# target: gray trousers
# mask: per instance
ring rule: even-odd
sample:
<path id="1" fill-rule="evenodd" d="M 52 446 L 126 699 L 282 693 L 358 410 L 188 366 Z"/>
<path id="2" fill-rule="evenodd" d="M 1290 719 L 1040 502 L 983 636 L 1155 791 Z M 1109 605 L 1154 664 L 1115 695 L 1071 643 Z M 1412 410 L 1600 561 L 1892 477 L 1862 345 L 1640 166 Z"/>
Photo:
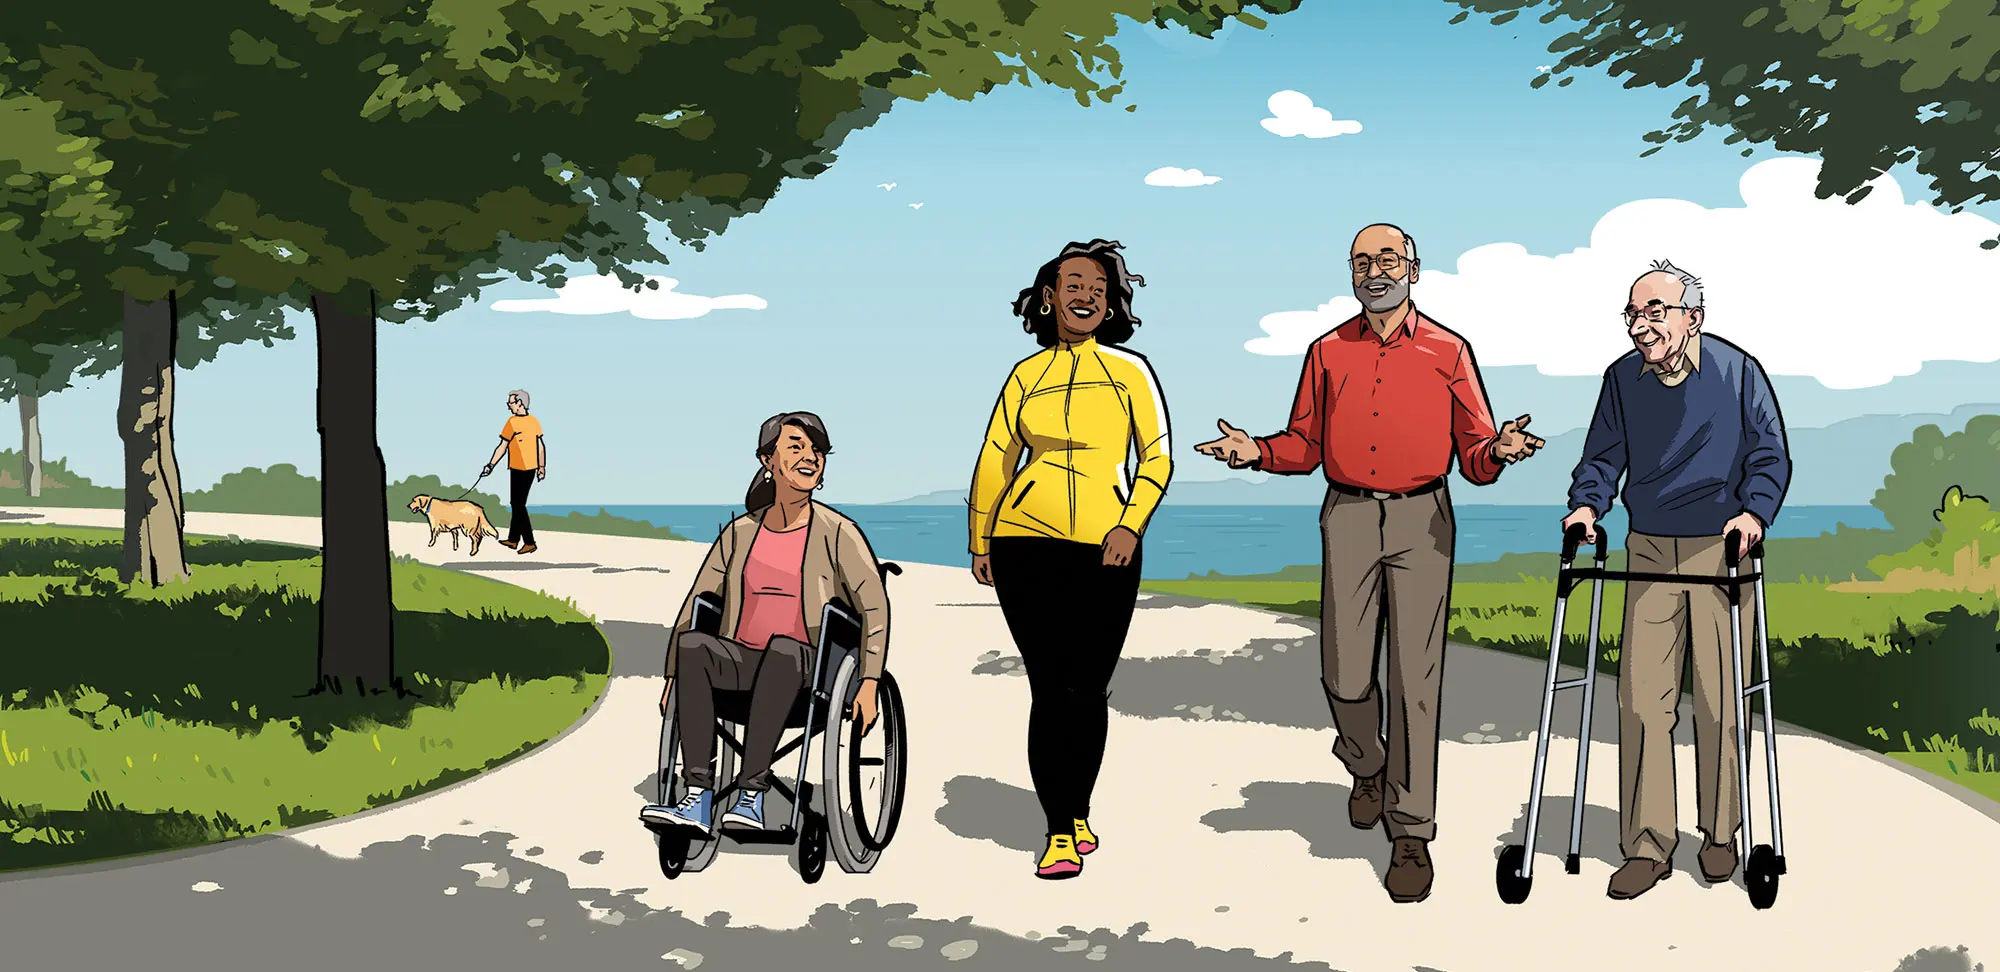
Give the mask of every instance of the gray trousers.
<path id="1" fill-rule="evenodd" d="M 1321 649 L 1324 685 L 1337 735 L 1334 752 L 1356 779 L 1384 774 L 1384 828 L 1390 837 L 1434 838 L 1441 675 L 1455 541 L 1455 521 L 1446 487 L 1422 495 L 1379 500 L 1330 491 L 1321 511 L 1323 554 Z M 1385 603 L 1388 614 L 1386 745 L 1383 736 L 1383 707 L 1376 688 L 1377 633 Z"/>
<path id="2" fill-rule="evenodd" d="M 715 691 L 749 691 L 750 703 L 743 745 L 743 756 L 737 782 L 744 791 L 764 791 L 771 786 L 771 764 L 789 712 L 805 687 L 813 647 L 786 636 L 773 637 L 765 650 L 755 650 L 735 641 L 693 631 L 679 636 L 675 678 L 683 779 L 689 787 L 715 789 L 712 762 L 716 741 Z"/>

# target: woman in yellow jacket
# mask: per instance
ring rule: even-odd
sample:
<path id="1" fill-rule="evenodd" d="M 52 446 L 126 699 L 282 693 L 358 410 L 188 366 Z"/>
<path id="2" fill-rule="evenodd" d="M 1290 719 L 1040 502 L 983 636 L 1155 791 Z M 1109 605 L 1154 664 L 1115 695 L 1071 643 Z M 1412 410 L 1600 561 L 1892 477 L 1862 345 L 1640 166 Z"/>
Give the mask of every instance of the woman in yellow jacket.
<path id="1" fill-rule="evenodd" d="M 1099 841 L 1085 820 L 1104 752 L 1108 717 L 1108 687 L 1134 611 L 1141 572 L 1141 535 L 1165 492 L 1172 470 L 1167 408 L 1147 359 L 1122 347 L 1140 322 L 1131 312 L 1132 285 L 1145 282 L 1126 270 L 1119 243 L 1100 239 L 1066 246 L 1019 295 L 1012 310 L 1044 349 L 1015 365 L 1000 393 L 975 470 L 969 496 L 972 567 L 979 582 L 993 587 L 1024 664 L 1032 696 L 1028 748 L 1031 775 L 1046 818 L 1048 843 L 1036 869 L 1043 878 L 1073 877 Z M 1128 473 L 1128 454 L 1138 458 Z"/>

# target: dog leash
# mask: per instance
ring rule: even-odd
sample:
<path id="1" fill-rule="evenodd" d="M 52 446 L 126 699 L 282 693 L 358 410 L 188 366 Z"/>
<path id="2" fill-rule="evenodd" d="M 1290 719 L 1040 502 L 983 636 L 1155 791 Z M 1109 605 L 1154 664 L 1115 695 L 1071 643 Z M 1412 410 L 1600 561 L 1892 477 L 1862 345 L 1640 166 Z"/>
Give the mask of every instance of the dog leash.
<path id="1" fill-rule="evenodd" d="M 455 498 L 449 502 L 457 502 L 471 493 L 484 478 L 489 475 L 493 467 L 489 465 L 484 467 L 482 472 L 479 477 L 475 479 L 474 483 L 461 493 L 460 497 Z"/>

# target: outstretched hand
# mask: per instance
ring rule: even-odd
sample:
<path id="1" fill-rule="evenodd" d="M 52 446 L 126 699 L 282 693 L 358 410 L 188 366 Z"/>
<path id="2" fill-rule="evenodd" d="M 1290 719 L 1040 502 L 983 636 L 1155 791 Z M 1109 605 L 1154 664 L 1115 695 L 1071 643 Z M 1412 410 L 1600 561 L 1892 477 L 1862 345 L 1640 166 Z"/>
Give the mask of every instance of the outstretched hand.
<path id="1" fill-rule="evenodd" d="M 1493 458 L 1504 465 L 1511 464 L 1531 456 L 1547 442 L 1525 431 L 1531 419 L 1531 415 L 1525 414 L 1517 419 L 1503 423 L 1492 447 Z"/>
<path id="2" fill-rule="evenodd" d="M 1221 438 L 1195 445 L 1197 452 L 1225 461 L 1231 468 L 1244 468 L 1257 460 L 1260 455 L 1256 442 L 1244 432 L 1219 419 L 1217 423 L 1219 429 L 1223 434 Z"/>

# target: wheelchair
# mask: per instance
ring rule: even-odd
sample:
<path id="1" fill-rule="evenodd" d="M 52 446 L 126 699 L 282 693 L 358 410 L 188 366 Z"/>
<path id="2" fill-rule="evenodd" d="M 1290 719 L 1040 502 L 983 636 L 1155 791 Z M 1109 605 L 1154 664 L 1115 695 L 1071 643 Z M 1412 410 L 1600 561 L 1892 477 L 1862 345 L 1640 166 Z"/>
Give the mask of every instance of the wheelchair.
<path id="1" fill-rule="evenodd" d="M 827 604 L 810 666 L 808 686 L 793 704 L 772 764 L 775 770 L 796 749 L 798 770 L 791 783 L 774 775 L 771 788 L 789 803 L 789 820 L 782 826 L 759 829 L 720 827 L 718 818 L 734 797 L 736 764 L 741 753 L 749 709 L 749 691 L 716 690 L 717 737 L 712 766 L 717 788 L 715 802 L 718 824 L 708 836 L 691 828 L 646 822 L 657 838 L 660 868 L 667 879 L 708 868 L 725 837 L 740 844 L 782 844 L 794 846 L 799 873 L 809 885 L 820 880 L 829 850 L 844 873 L 869 873 L 895 835 L 902 809 L 907 763 L 905 714 L 897 682 L 887 669 L 879 677 L 877 722 L 865 738 L 850 714 L 860 683 L 861 618 L 851 606 L 837 599 Z M 658 804 L 674 806 L 687 789 L 676 769 L 679 759 L 677 680 L 668 697 L 660 742 Z M 692 630 L 718 636 L 723 610 L 719 599 L 706 593 L 695 600 Z M 878 564 L 883 581 L 902 570 L 895 562 Z M 810 775 L 814 755 L 821 757 L 817 787 Z M 822 752 L 813 753 L 814 738 L 823 740 Z"/>

